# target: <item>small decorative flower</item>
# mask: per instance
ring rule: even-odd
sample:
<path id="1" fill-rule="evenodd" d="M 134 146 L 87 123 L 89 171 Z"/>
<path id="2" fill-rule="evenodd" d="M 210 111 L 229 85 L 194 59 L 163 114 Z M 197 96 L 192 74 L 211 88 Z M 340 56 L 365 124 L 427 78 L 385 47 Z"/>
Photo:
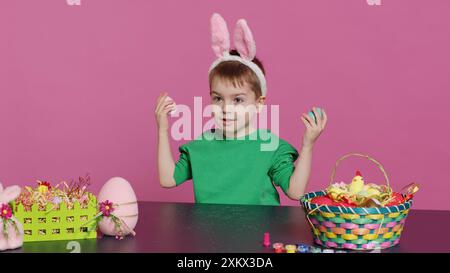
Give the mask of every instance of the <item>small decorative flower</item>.
<path id="1" fill-rule="evenodd" d="M 38 181 L 38 191 L 41 193 L 46 193 L 52 188 L 49 182 L 45 181 Z"/>
<path id="2" fill-rule="evenodd" d="M 113 203 L 108 200 L 106 200 L 100 204 L 100 210 L 104 216 L 108 217 L 114 211 L 113 204 Z"/>
<path id="3" fill-rule="evenodd" d="M 9 205 L 7 204 L 2 204 L 2 206 L 0 208 L 0 217 L 6 219 L 6 220 L 11 218 L 12 216 L 12 211 Z"/>

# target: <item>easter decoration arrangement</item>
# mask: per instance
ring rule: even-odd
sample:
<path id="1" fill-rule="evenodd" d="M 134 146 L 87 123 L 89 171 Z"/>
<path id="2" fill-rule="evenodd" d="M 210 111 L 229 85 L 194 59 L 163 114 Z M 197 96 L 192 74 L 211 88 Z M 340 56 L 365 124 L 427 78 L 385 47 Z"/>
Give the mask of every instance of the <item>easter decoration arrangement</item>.
<path id="1" fill-rule="evenodd" d="M 391 188 L 387 173 L 381 164 L 370 156 L 356 153 L 352 153 L 342 156 L 336 163 L 332 172 L 330 185 L 324 191 L 312 192 L 306 194 L 299 200 L 306 213 L 306 217 L 311 226 L 315 243 L 326 248 L 362 250 L 385 249 L 398 244 L 410 208 L 411 208 L 414 194 L 419 190 L 419 186 L 413 182 L 397 192 Z M 352 156 L 365 158 L 376 164 L 383 174 L 385 179 L 385 184 L 366 183 L 360 171 L 356 171 L 355 175 L 350 183 L 340 182 L 335 182 L 335 174 L 340 162 Z"/>
<path id="2" fill-rule="evenodd" d="M 96 212 L 96 199 L 94 195 L 87 190 L 90 183 L 90 179 L 88 175 L 85 178 L 81 177 L 76 181 L 68 183 L 64 181 L 56 185 L 52 185 L 47 181 L 42 181 L 38 180 L 36 187 L 27 186 L 23 188 L 19 196 L 15 201 L 13 205 L 14 213 L 19 220 L 23 224 L 24 232 L 24 242 L 60 240 L 70 240 L 96 238 L 97 235 L 95 230 L 90 230 L 81 226 L 83 222 L 89 220 Z"/>
<path id="3" fill-rule="evenodd" d="M 88 190 L 91 178 L 87 175 L 69 183 L 63 181 L 53 186 L 49 181 L 38 181 L 35 187 L 27 186 L 21 189 L 17 186 L 4 189 L 0 183 L 0 202 L 1 210 L 0 218 L 1 222 L 0 231 L 0 250 L 12 249 L 22 246 L 22 242 L 28 242 L 62 240 L 97 239 L 97 228 L 103 235 L 114 236 L 118 239 L 122 239 L 127 235 L 135 235 L 134 229 L 138 219 L 138 209 L 136 196 L 130 184 L 125 179 L 117 177 L 110 179 L 101 189 L 98 198 Z"/>

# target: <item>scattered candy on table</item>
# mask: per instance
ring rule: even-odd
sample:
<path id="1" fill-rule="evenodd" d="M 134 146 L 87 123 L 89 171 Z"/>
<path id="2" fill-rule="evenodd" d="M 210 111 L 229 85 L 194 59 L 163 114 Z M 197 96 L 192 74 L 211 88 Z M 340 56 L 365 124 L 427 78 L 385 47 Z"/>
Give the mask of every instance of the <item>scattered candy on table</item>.
<path id="1" fill-rule="evenodd" d="M 264 232 L 263 246 L 265 247 L 269 247 L 271 243 L 270 242 L 270 235 L 267 231 L 265 234 Z"/>
<path id="2" fill-rule="evenodd" d="M 347 251 L 340 249 L 335 250 L 330 248 L 325 248 L 317 246 L 311 246 L 307 244 L 286 244 L 279 242 L 272 245 L 274 253 L 347 253 Z"/>
<path id="3" fill-rule="evenodd" d="M 285 245 L 286 254 L 287 253 L 296 253 L 296 251 L 297 247 L 295 245 L 287 244 L 289 245 Z"/>
<path id="4" fill-rule="evenodd" d="M 280 243 L 274 243 L 273 246 L 274 252 L 277 253 L 283 253 L 284 251 L 284 244 Z"/>
<path id="5" fill-rule="evenodd" d="M 297 247 L 297 252 L 300 253 L 309 253 L 310 251 L 310 246 L 308 245 L 302 244 L 298 244 Z"/>
<path id="6" fill-rule="evenodd" d="M 313 246 L 310 247 L 310 252 L 313 253 L 321 253 L 321 251 L 322 253 L 321 248 Z"/>

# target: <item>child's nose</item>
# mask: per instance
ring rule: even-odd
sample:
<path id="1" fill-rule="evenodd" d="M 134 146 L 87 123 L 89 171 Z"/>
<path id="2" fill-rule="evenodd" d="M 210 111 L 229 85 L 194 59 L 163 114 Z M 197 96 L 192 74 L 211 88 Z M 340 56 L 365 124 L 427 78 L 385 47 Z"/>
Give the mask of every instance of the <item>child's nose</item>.
<path id="1" fill-rule="evenodd" d="M 223 103 L 222 107 L 222 111 L 224 114 L 229 113 L 235 112 L 234 111 L 234 106 L 232 105 Z"/>

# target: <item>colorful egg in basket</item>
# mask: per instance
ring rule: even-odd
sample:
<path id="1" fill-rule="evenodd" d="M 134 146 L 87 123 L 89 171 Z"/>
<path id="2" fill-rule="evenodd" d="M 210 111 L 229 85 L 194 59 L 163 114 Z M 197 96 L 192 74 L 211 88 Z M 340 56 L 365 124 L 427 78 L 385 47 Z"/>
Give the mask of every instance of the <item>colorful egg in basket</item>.
<path id="1" fill-rule="evenodd" d="M 416 190 L 411 194 L 406 195 L 390 192 L 389 179 L 382 165 L 374 159 L 367 155 L 351 153 L 339 158 L 334 167 L 331 177 L 333 183 L 336 170 L 341 161 L 351 156 L 357 156 L 366 158 L 375 163 L 383 173 L 387 184 L 383 189 L 389 193 L 389 198 L 384 198 L 381 203 L 374 198 L 368 198 L 369 201 L 374 201 L 369 205 L 359 206 L 362 204 L 368 204 L 366 200 L 353 203 L 345 194 L 330 192 L 330 187 L 325 191 L 310 192 L 304 195 L 300 200 L 301 204 L 305 211 L 306 217 L 312 229 L 314 241 L 317 244 L 327 248 L 332 248 L 356 250 L 362 250 L 385 249 L 396 245 L 400 242 L 400 238 L 409 210 L 412 205 L 412 194 L 419 188 L 414 184 Z M 361 178 L 359 171 L 350 185 L 348 185 L 349 191 L 358 192 L 363 192 L 364 182 L 355 181 Z M 372 189 L 372 193 L 379 197 L 380 193 Z M 341 199 L 340 203 L 333 199 Z M 329 198 L 333 200 L 330 203 Z"/>

